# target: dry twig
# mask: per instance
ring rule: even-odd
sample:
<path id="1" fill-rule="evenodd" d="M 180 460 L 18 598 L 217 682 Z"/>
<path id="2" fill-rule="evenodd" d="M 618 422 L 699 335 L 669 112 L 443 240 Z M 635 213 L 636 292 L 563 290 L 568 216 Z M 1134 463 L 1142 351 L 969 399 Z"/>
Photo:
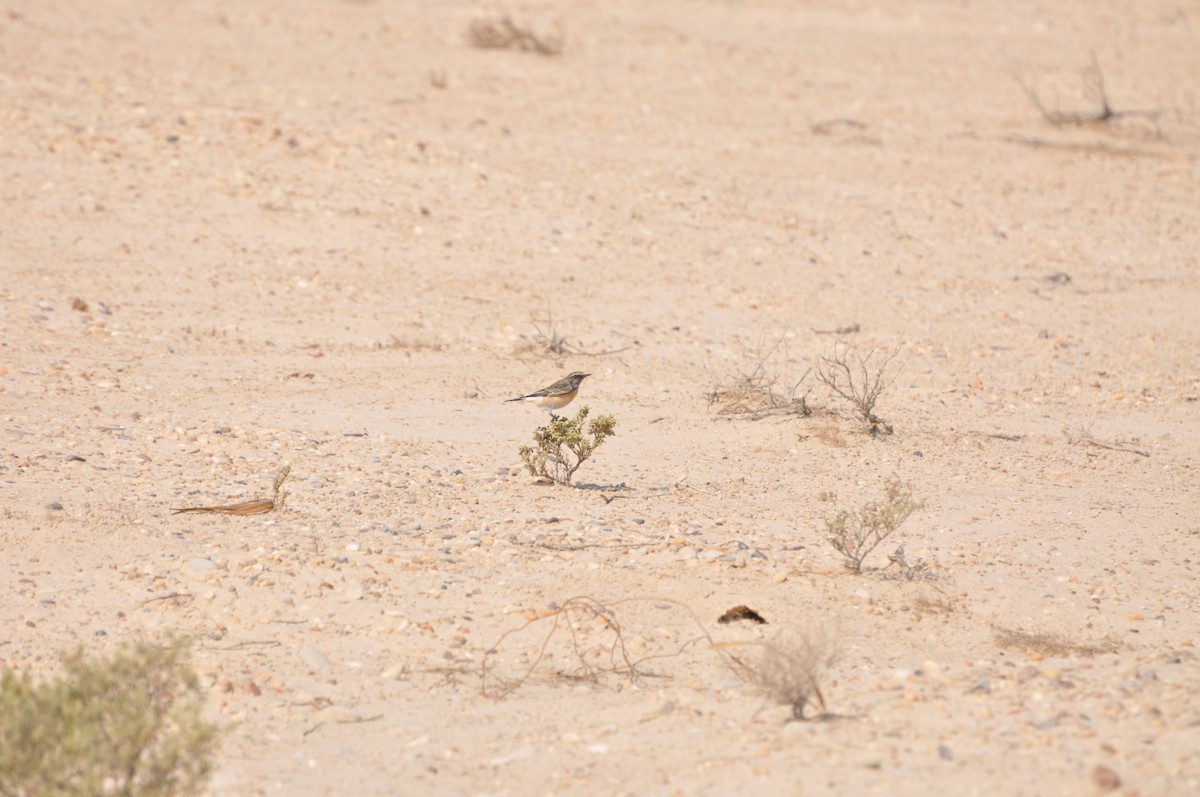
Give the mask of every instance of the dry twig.
<path id="1" fill-rule="evenodd" d="M 1111 441 L 1100 440 L 1092 434 L 1090 425 L 1086 427 L 1079 425 L 1073 429 L 1064 427 L 1063 434 L 1071 445 L 1083 444 L 1107 450 L 1131 453 L 1148 458 L 1151 454 L 1143 449 L 1137 447 L 1128 441 L 1119 438 Z"/>
<path id="2" fill-rule="evenodd" d="M 1107 94 L 1104 78 L 1094 51 L 1091 55 L 1092 64 L 1090 69 L 1084 73 L 1088 95 L 1099 107 L 1093 111 L 1060 111 L 1048 108 L 1035 89 L 1018 75 L 1016 79 L 1027 97 L 1048 124 L 1058 127 L 1069 126 L 1078 127 L 1111 123 L 1124 118 L 1141 118 L 1156 122 L 1163 114 L 1163 110 L 1118 111 L 1113 109 Z"/>
<path id="3" fill-rule="evenodd" d="M 785 338 L 781 336 L 769 349 L 764 350 L 762 343 L 750 356 L 752 367 L 748 370 L 743 370 L 723 383 L 716 384 L 707 396 L 710 408 L 716 406 L 719 417 L 759 420 L 767 417 L 792 415 L 807 417 L 813 414 L 806 401 L 811 389 L 798 394 L 799 389 L 813 370 L 808 368 L 785 393 L 776 391 L 779 375 L 768 372 L 768 362 L 784 343 Z"/>
<path id="4" fill-rule="evenodd" d="M 516 23 L 509 15 L 503 14 L 495 17 L 477 18 L 471 22 L 468 31 L 468 40 L 473 47 L 484 49 L 514 49 L 549 56 L 556 56 L 561 54 L 564 44 L 564 36 L 561 28 L 549 33 L 538 33 L 531 26 Z"/>
<path id="5" fill-rule="evenodd" d="M 551 641 L 561 629 L 566 631 L 574 659 L 578 662 L 578 671 L 573 673 L 557 672 L 558 677 L 574 680 L 585 679 L 595 681 L 605 674 L 621 673 L 630 679 L 649 675 L 638 669 L 648 661 L 678 656 L 697 644 L 707 641 L 709 647 L 720 652 L 732 666 L 748 672 L 748 667 L 741 659 L 726 651 L 713 639 L 695 613 L 687 604 L 669 598 L 657 597 L 628 598 L 607 605 L 589 596 L 578 596 L 568 600 L 551 612 L 527 621 L 519 627 L 506 631 L 485 653 L 481 663 L 481 689 L 484 696 L 496 699 L 504 698 L 524 685 L 547 656 Z M 616 607 L 635 602 L 649 602 L 669 604 L 683 609 L 690 617 L 699 631 L 699 635 L 682 642 L 674 652 L 649 654 L 639 657 L 633 656 L 626 642 L 623 627 L 615 612 Z M 500 647 L 508 638 L 542 622 L 551 624 L 542 640 L 534 658 L 519 676 L 491 687 L 489 679 L 495 679 L 493 661 Z M 590 622 L 594 629 L 603 629 L 612 635 L 607 645 L 592 645 L 585 648 L 588 629 L 584 624 Z M 594 664 L 587 659 L 606 655 L 606 663 Z"/>
<path id="6" fill-rule="evenodd" d="M 302 735 L 306 737 L 320 728 L 327 724 L 359 724 L 372 722 L 380 719 L 384 716 L 381 714 L 363 718 L 357 718 L 339 719 L 319 722 L 304 731 Z"/>
<path id="7" fill-rule="evenodd" d="M 818 719 L 828 715 L 827 705 L 819 684 L 820 677 L 837 659 L 837 647 L 824 630 L 797 634 L 782 634 L 768 640 L 752 640 L 723 643 L 721 648 L 754 646 L 761 650 L 758 657 L 738 671 L 738 675 L 754 686 L 769 699 L 792 708 L 792 719 L 800 721 L 812 718 L 805 713 L 808 706 L 814 704 L 819 708 Z"/>
<path id="8" fill-rule="evenodd" d="M 876 415 L 874 409 L 879 396 L 896 379 L 896 373 L 888 373 L 889 367 L 900 351 L 899 347 L 885 354 L 873 347 L 864 355 L 852 345 L 839 342 L 834 345 L 830 355 L 820 355 L 816 368 L 817 379 L 838 396 L 854 405 L 860 416 L 871 428 L 872 436 L 881 433 L 890 434 L 894 431 L 892 425 Z"/>
<path id="9" fill-rule="evenodd" d="M 586 350 L 569 342 L 565 336 L 561 334 L 554 320 L 552 309 L 548 306 L 545 330 L 537 320 L 530 321 L 537 333 L 535 341 L 550 353 L 557 356 L 574 355 L 592 357 L 606 356 L 623 352 L 633 348 L 635 344 L 631 344 L 620 348 L 597 351 Z"/>
<path id="10" fill-rule="evenodd" d="M 284 467 L 276 476 L 273 488 L 273 497 L 266 499 L 254 499 L 233 504 L 212 506 L 175 508 L 171 509 L 173 514 L 188 513 L 205 513 L 235 515 L 250 515 L 267 513 L 275 510 L 282 509 L 287 492 L 281 489 L 283 484 L 290 472 L 290 465 Z"/>

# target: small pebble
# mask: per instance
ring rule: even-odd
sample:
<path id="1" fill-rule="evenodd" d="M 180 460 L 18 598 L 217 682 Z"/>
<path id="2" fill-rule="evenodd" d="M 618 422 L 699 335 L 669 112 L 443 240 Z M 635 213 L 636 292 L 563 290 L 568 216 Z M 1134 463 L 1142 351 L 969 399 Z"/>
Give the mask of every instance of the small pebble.
<path id="1" fill-rule="evenodd" d="M 53 501 L 48 504 L 47 508 L 51 510 L 63 510 L 63 505 L 57 501 Z"/>
<path id="2" fill-rule="evenodd" d="M 333 664 L 330 660 L 324 653 L 314 646 L 310 645 L 306 645 L 298 651 L 298 656 L 310 669 L 317 670 L 325 668 Z"/>
<path id="3" fill-rule="evenodd" d="M 1106 765 L 1098 764 L 1092 769 L 1092 779 L 1094 784 L 1103 791 L 1113 791 L 1121 786 L 1122 781 L 1118 773 Z"/>
<path id="4" fill-rule="evenodd" d="M 1017 683 L 1025 683 L 1039 676 L 1041 671 L 1036 667 L 1032 665 L 1027 665 L 1018 670 L 1016 677 Z"/>

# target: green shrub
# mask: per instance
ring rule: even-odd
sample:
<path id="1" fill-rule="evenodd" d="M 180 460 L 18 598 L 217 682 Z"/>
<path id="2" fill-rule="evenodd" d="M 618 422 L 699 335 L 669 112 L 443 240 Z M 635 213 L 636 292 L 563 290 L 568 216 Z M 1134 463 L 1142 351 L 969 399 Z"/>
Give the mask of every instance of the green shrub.
<path id="1" fill-rule="evenodd" d="M 28 675 L 8 670 L 0 677 L 0 793 L 8 797 L 96 797 L 100 795 L 122 795 L 130 797 L 169 797 L 195 794 L 203 788 L 211 771 L 211 756 L 217 744 L 217 727 L 200 719 L 203 700 L 195 674 L 187 660 L 188 642 L 179 638 L 163 648 L 144 643 L 122 646 L 111 658 L 86 660 L 81 649 L 64 657 L 65 676 L 34 685 Z"/>
<path id="2" fill-rule="evenodd" d="M 610 415 L 600 415 L 589 422 L 585 434 L 584 425 L 590 410 L 586 405 L 572 418 L 554 416 L 548 426 L 538 428 L 534 434 L 534 446 L 522 446 L 518 453 L 532 476 L 548 478 L 558 484 L 569 484 L 574 473 L 615 431 L 616 419 Z"/>
<path id="3" fill-rule="evenodd" d="M 871 502 L 854 511 L 842 510 L 831 518 L 825 518 L 826 536 L 831 546 L 846 557 L 846 567 L 856 573 L 861 571 L 863 560 L 880 544 L 902 525 L 912 513 L 923 507 L 924 503 L 913 499 L 913 485 L 894 478 L 887 482 L 884 500 L 880 502 Z"/>

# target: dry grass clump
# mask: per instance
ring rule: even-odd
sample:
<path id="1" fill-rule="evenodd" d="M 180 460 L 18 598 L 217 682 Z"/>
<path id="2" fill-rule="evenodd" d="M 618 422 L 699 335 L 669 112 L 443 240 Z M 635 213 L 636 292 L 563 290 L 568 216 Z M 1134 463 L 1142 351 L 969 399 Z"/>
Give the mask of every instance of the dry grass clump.
<path id="1" fill-rule="evenodd" d="M 707 396 L 710 408 L 715 408 L 719 417 L 737 417 L 754 420 L 775 416 L 793 416 L 808 417 L 813 413 L 806 401 L 811 388 L 801 393 L 800 389 L 812 370 L 808 369 L 796 381 L 780 386 L 781 376 L 769 366 L 769 362 L 784 342 L 781 337 L 774 345 L 765 349 L 761 344 L 757 351 L 749 354 L 749 367 L 738 371 L 726 379 L 714 385 Z"/>
<path id="2" fill-rule="evenodd" d="M 996 626 L 994 633 L 995 642 L 1001 647 L 1049 656 L 1061 657 L 1088 656 L 1117 652 L 1121 647 L 1120 641 L 1111 634 L 1096 642 L 1079 642 L 1071 640 L 1059 633 L 1039 632 L 1030 632 Z"/>
<path id="3" fill-rule="evenodd" d="M 826 672 L 837 660 L 837 647 L 824 631 L 781 634 L 773 639 L 750 643 L 759 648 L 758 655 L 745 662 L 739 672 L 770 701 L 790 707 L 795 720 L 818 718 L 827 715 L 827 705 L 818 683 Z M 805 713 L 810 706 L 816 707 L 818 714 Z"/>
<path id="4" fill-rule="evenodd" d="M 557 28 L 551 32 L 539 32 L 529 25 L 516 22 L 506 13 L 476 18 L 469 25 L 467 37 L 472 47 L 483 49 L 513 49 L 548 56 L 556 56 L 562 53 L 564 42 L 563 32 Z"/>
<path id="5" fill-rule="evenodd" d="M 541 357 L 546 354 L 559 358 L 570 355 L 597 357 L 621 353 L 634 347 L 636 343 L 617 348 L 598 350 L 589 350 L 571 342 L 560 328 L 555 319 L 552 308 L 548 307 L 545 319 L 532 319 L 531 324 L 536 332 L 530 339 L 522 335 L 523 342 L 517 345 L 515 352 L 518 356 L 528 353 Z"/>

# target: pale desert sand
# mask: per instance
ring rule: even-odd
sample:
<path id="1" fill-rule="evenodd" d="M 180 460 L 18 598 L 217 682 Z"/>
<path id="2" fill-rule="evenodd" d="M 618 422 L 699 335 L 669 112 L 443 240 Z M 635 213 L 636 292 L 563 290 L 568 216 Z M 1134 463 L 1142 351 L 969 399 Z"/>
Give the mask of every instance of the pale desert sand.
<path id="1" fill-rule="evenodd" d="M 1200 320 L 1200 11 L 1185 2 L 570 2 L 508 6 L 514 18 L 565 38 L 560 56 L 471 47 L 467 28 L 492 9 L 462 2 L 10 2 L 0 13 L 0 307 L 0 660 L 42 678 L 66 649 L 108 653 L 124 641 L 190 634 L 211 717 L 226 726 L 211 795 L 579 794 L 1084 795 L 1200 794 L 1200 520 Z M 876 407 L 896 433 L 875 437 L 810 376 L 812 417 L 721 418 L 706 396 L 778 342 L 765 367 L 785 390 L 838 341 L 899 352 L 897 376 Z M 534 485 L 516 455 L 545 415 L 504 401 L 575 370 L 593 372 L 575 405 L 617 416 L 617 435 L 578 471 L 579 489 Z M 809 634 L 838 654 L 820 681 L 829 716 L 800 723 L 741 679 L 726 657 Z M 853 576 L 823 538 L 823 517 L 876 500 L 894 475 L 927 503 Z M 562 623 L 526 681 L 502 700 L 484 693 L 529 668 L 559 606 L 580 595 L 609 608 L 637 667 L 577 676 L 611 664 L 612 627 L 575 613 L 576 645 Z M 1055 112 L 1098 111 L 1088 78 L 1094 52 L 1113 110 L 1146 112 L 1081 126 L 1047 124 L 1021 89 L 1020 78 Z M 247 518 L 169 513 L 172 507 L 259 498 L 290 463 L 286 510 Z M 931 578 L 902 580 L 885 556 L 898 544 Z M 577 353 L 553 354 L 536 337 L 548 316 Z M 736 604 L 760 611 L 769 625 L 716 624 Z M 481 683 L 481 662 L 492 646 L 495 681 Z"/>

